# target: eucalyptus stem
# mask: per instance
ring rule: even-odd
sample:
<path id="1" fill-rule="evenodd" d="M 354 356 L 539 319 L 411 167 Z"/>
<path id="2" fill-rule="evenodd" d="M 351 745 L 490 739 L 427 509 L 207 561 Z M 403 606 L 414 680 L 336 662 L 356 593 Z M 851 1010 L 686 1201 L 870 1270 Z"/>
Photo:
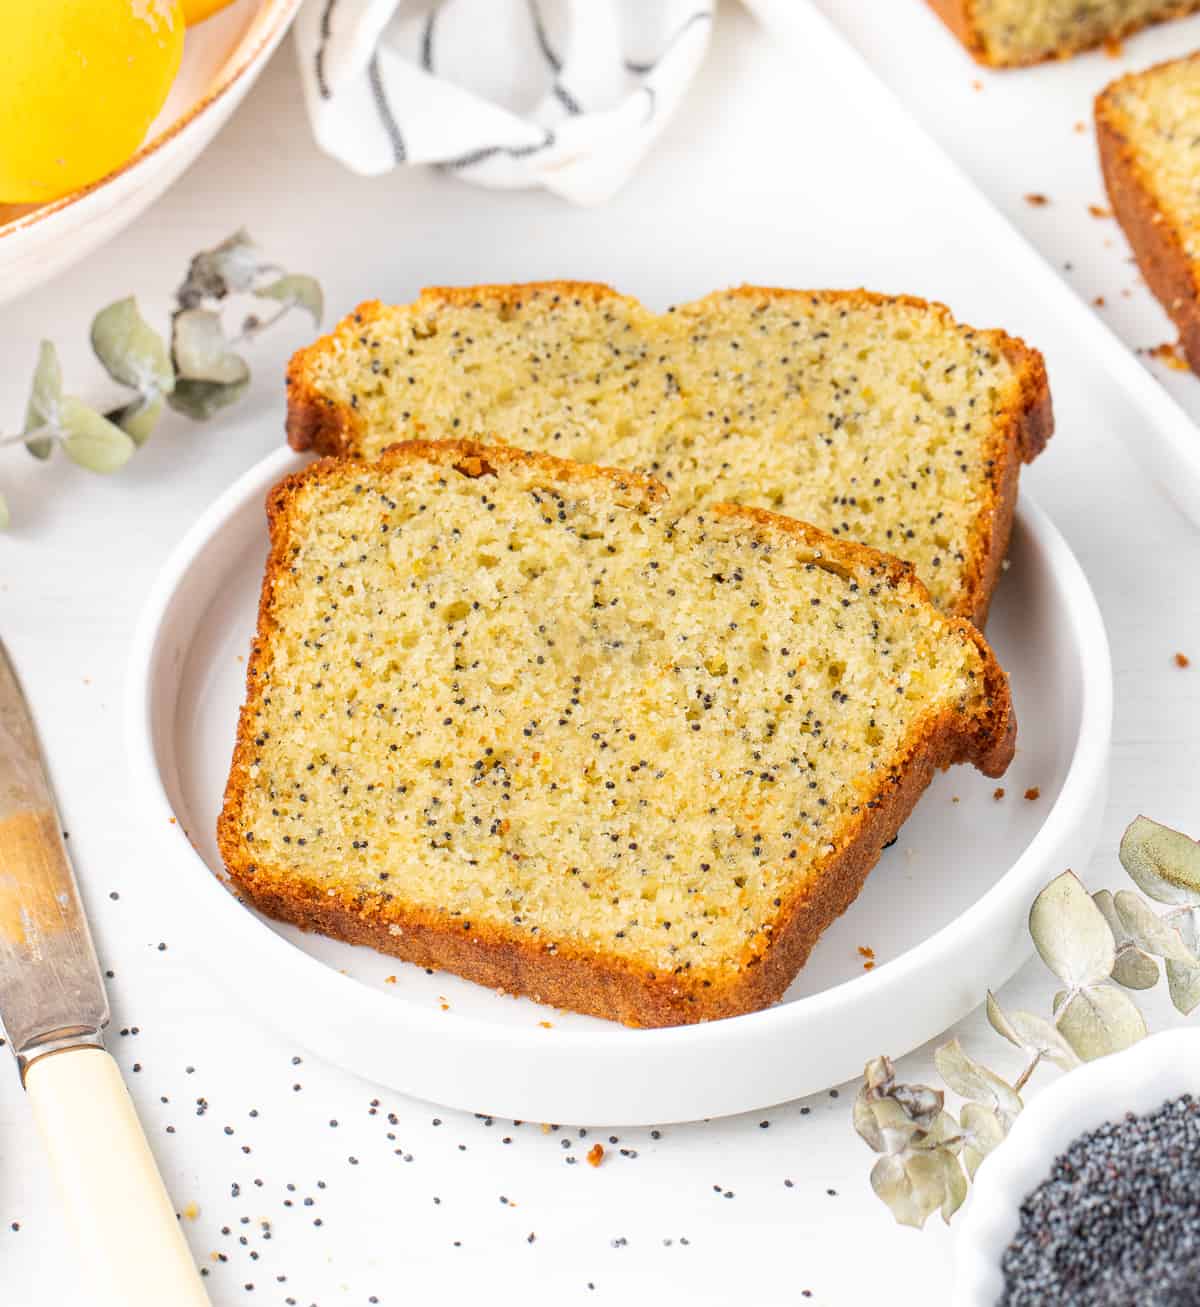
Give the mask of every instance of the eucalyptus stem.
<path id="1" fill-rule="evenodd" d="M 962 1202 L 978 1165 L 1001 1142 L 1023 1105 L 1020 1094 L 1044 1060 L 1069 1073 L 1080 1064 L 1126 1048 L 1148 1034 L 1144 1015 L 1126 991 L 1152 989 L 1165 967 L 1171 1001 L 1183 1016 L 1200 1007 L 1200 842 L 1142 816 L 1131 822 L 1120 843 L 1119 861 L 1141 894 L 1130 889 L 1089 891 L 1071 871 L 1063 872 L 1039 893 L 1029 913 L 1029 932 L 1041 958 L 1063 990 L 1049 1018 L 1025 1011 L 1006 1012 L 992 993 L 987 994 L 987 1019 L 995 1032 L 1023 1051 L 1028 1062 L 1012 1086 L 966 1053 L 955 1039 L 935 1050 L 934 1062 L 944 1084 L 967 1101 L 956 1118 L 944 1108 L 944 1092 L 929 1085 L 897 1084 L 891 1062 L 885 1055 L 868 1062 L 854 1109 L 854 1127 L 878 1157 L 871 1173 L 871 1187 L 901 1223 L 918 1226 L 939 1209 L 947 1221 Z M 1154 903 L 1170 908 L 1159 915 Z"/>
<path id="2" fill-rule="evenodd" d="M 55 433 L 47 427 L 41 426 L 29 432 L 7 435 L 0 435 L 0 448 L 29 443 L 29 442 L 40 438 L 53 437 Z"/>
<path id="3" fill-rule="evenodd" d="M 1037 1050 L 1023 1071 L 1015 1082 L 1013 1087 L 1015 1092 L 1020 1093 L 1038 1067 L 1044 1056 L 1043 1050 Z"/>
<path id="4" fill-rule="evenodd" d="M 280 321 L 295 306 L 289 302 L 283 304 L 272 316 L 264 320 L 248 319 L 241 330 L 229 343 L 233 346 L 248 342 Z"/>
<path id="5" fill-rule="evenodd" d="M 26 413 L 27 432 L 0 435 L 0 449 L 26 444 L 38 459 L 48 459 L 56 448 L 76 464 L 96 473 L 112 473 L 122 466 L 151 435 L 167 406 L 196 421 L 208 419 L 243 395 L 250 381 L 250 367 L 233 349 L 267 330 L 294 308 L 305 309 L 318 326 L 323 312 L 323 293 L 313 277 L 287 273 L 281 265 L 264 259 L 245 231 L 239 231 L 220 244 L 191 258 L 185 280 L 176 292 L 169 333 L 164 337 L 143 318 L 132 295 L 105 307 L 93 319 L 89 336 L 93 351 L 108 376 L 128 393 L 107 411 L 88 405 L 65 390 L 57 351 L 50 340 L 41 343 Z M 240 334 L 231 340 L 226 335 L 220 311 L 229 295 L 245 295 L 277 305 L 264 321 L 248 314 Z M 0 496 L 0 531 L 9 524 L 8 507 Z"/>

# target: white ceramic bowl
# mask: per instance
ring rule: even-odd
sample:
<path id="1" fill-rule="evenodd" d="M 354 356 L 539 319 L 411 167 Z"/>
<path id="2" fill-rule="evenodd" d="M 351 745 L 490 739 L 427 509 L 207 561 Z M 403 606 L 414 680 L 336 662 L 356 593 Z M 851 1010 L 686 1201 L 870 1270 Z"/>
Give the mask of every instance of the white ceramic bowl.
<path id="1" fill-rule="evenodd" d="M 61 272 L 105 242 L 136 218 L 195 160 L 234 111 L 286 31 L 302 0 L 237 0 L 233 5 L 187 31 L 181 67 L 167 100 L 138 152 L 118 169 L 84 189 L 42 206 L 0 206 L 0 303 L 9 300 Z"/>
<path id="2" fill-rule="evenodd" d="M 987 987 L 1002 984 L 1028 955 L 1025 919 L 1031 899 L 1063 866 L 1086 864 L 1098 828 L 1111 726 L 1111 679 L 1105 631 L 1084 574 L 1051 523 L 1023 495 L 1010 554 L 1012 565 L 996 596 L 988 632 L 1011 676 L 1020 727 L 1017 759 L 1004 780 L 1005 800 L 992 798 L 997 783 L 963 767 L 938 777 L 850 910 L 828 930 L 782 1002 L 763 1012 L 686 1028 L 637 1031 L 505 996 L 463 980 L 273 923 L 238 903 L 224 886 L 213 831 L 229 762 L 267 544 L 263 499 L 269 487 L 304 461 L 284 448 L 252 469 L 214 504 L 178 546 L 149 597 L 131 654 L 127 726 L 138 812 L 147 825 L 146 892 L 161 895 L 178 943 L 207 958 L 244 1006 L 329 1060 L 409 1094 L 466 1109 L 536 1120 L 594 1124 L 650 1123 L 713 1116 L 762 1107 L 849 1080 L 877 1053 L 901 1054 L 940 1032 L 977 1005 Z M 879 965 L 865 972 L 858 945 L 873 947 Z M 1042 797 L 1030 803 L 1021 794 L 1036 784 Z"/>
<path id="3" fill-rule="evenodd" d="M 1099 1059 L 1069 1073 L 1033 1097 L 1017 1119 L 1007 1139 L 981 1166 L 956 1231 L 953 1307 L 996 1307 L 1004 1287 L 1000 1259 L 1018 1228 L 1020 1203 L 1049 1173 L 1052 1161 L 1079 1137 L 1105 1123 L 1120 1120 L 1126 1112 L 1144 1114 L 1185 1093 L 1200 1094 L 1200 1029 L 1178 1029 L 1149 1036 L 1124 1052 Z"/>

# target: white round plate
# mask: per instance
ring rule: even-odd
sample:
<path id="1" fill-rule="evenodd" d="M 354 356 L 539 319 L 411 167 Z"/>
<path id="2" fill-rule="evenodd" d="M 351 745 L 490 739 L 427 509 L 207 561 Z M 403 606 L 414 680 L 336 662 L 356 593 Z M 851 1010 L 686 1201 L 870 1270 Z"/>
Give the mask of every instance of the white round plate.
<path id="1" fill-rule="evenodd" d="M 282 38 L 302 0 L 237 0 L 228 8 L 187 30 L 181 65 L 169 95 L 140 149 L 122 166 L 90 186 L 52 202 L 35 206 L 0 206 L 0 303 L 10 299 L 56 275 L 101 245 L 141 214 L 201 153 L 236 108 Z"/>
<path id="2" fill-rule="evenodd" d="M 1000 785 L 963 766 L 939 776 L 848 912 L 828 930 L 781 1003 L 760 1013 L 689 1027 L 640 1031 L 514 999 L 456 978 L 271 922 L 239 903 L 224 885 L 214 834 L 234 737 L 267 544 L 263 501 L 270 486 L 305 461 L 284 448 L 255 466 L 211 507 L 177 547 L 153 589 L 133 644 L 128 701 L 129 751 L 153 855 L 145 860 L 148 886 L 160 889 L 178 937 L 207 959 L 241 1004 L 319 1055 L 377 1082 L 448 1106 L 518 1118 L 576 1124 L 643 1124 L 718 1116 L 773 1104 L 846 1081 L 878 1052 L 899 1056 L 957 1021 L 1013 973 L 1027 953 L 1026 913 L 1038 889 L 1066 866 L 1083 867 L 1091 852 L 1104 799 L 1112 697 L 1108 646 L 1099 611 L 1079 565 L 1047 517 L 1023 498 L 1010 551 L 1011 566 L 997 593 L 988 633 L 1011 677 L 1020 727 L 1017 757 Z M 868 971 L 859 947 L 873 950 L 876 966 Z"/>

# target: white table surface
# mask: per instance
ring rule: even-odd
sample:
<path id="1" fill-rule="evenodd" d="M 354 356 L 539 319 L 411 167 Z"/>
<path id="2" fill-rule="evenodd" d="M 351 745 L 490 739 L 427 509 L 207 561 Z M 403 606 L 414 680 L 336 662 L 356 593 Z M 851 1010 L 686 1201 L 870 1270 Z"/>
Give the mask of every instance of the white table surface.
<path id="1" fill-rule="evenodd" d="M 777 1304 L 807 1302 L 854 1307 L 882 1288 L 894 1304 L 948 1302 L 951 1237 L 936 1218 L 923 1233 L 897 1228 L 866 1185 L 872 1157 L 850 1129 L 851 1087 L 745 1117 L 661 1129 L 561 1130 L 449 1112 L 384 1091 L 315 1060 L 248 1019 L 173 938 L 171 906 L 142 850 L 119 736 L 124 667 L 131 627 L 163 554 L 218 491 L 280 439 L 282 365 L 307 331 L 299 322 L 278 329 L 254 347 L 255 386 L 227 420 L 202 428 L 172 418 L 130 467 L 107 482 L 62 465 L 51 474 L 15 450 L 0 459 L 0 480 L 19 522 L 0 543 L 0 630 L 19 665 L 43 730 L 114 1007 L 112 1039 L 216 1304 L 401 1304 L 435 1296 L 440 1302 Z M 244 223 L 275 258 L 321 277 L 334 313 L 371 294 L 403 298 L 437 274 L 437 228 L 404 223 L 406 176 L 363 182 L 316 154 L 303 123 L 293 52 L 287 43 L 212 149 L 137 227 L 64 277 L 7 307 L 0 323 L 0 430 L 19 422 L 38 338 L 55 337 L 68 375 L 84 392 L 98 380 L 84 341 L 92 311 L 132 290 L 159 317 L 190 254 Z M 1139 810 L 1200 833 L 1200 611 L 1192 601 L 1200 539 L 1114 440 L 1087 451 L 1087 476 L 1074 475 L 1071 458 L 1046 459 L 1027 480 L 1066 533 L 1092 578 L 1112 637 L 1117 695 L 1111 798 L 1089 882 L 1117 883 L 1114 850 L 1124 823 Z M 41 1307 L 84 1301 L 15 1072 L 0 1066 L 0 1298 L 7 1307 Z M 738 55 L 750 38 L 750 19 L 727 9 L 698 89 L 657 148 L 692 163 L 696 184 L 720 184 L 722 151 L 760 149 L 763 169 L 780 167 L 769 146 L 721 137 L 721 97 L 754 94 Z M 1096 221 L 1062 206 L 1047 231 L 1012 197 L 1045 185 L 979 166 L 980 179 L 1057 259 L 1066 233 Z M 658 196 L 652 163 L 602 217 L 630 239 L 653 222 Z M 953 1032 L 1000 1069 L 1017 1065 L 977 1012 Z M 897 87 L 936 118 L 933 92 L 886 48 L 879 56 Z M 1003 992 L 1010 1004 L 1048 1006 L 1049 979 L 1032 963 Z M 499 281 L 524 262 L 502 248 L 478 251 L 479 274 Z M 868 0 L 822 0 L 862 37 Z M 488 205 L 488 194 L 436 178 L 451 203 Z M 931 1077 L 931 1045 L 899 1063 L 905 1078 Z M 593 223 L 591 216 L 546 201 L 547 223 Z M 1115 228 L 1111 284 L 1133 286 Z M 371 240 L 356 239 L 355 213 L 369 209 L 396 219 L 370 222 Z M 581 1156 L 598 1139 L 608 1151 L 599 1170 Z M 1193 655 L 1192 669 L 1174 667 L 1176 650 Z M 1146 1005 L 1158 1025 L 1171 1021 L 1154 1001 Z M 946 129 L 951 148 L 972 139 Z M 570 271 L 604 276 L 602 265 Z"/>

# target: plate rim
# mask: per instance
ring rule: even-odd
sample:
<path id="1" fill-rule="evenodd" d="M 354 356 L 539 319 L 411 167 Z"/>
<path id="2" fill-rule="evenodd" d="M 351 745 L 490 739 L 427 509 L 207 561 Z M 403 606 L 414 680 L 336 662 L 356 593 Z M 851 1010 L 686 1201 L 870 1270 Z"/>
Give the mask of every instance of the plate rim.
<path id="1" fill-rule="evenodd" d="M 468 1014 L 428 1011 L 341 973 L 290 942 L 231 895 L 177 822 L 159 765 L 154 733 L 161 642 L 168 630 L 169 609 L 200 555 L 238 513 L 287 473 L 311 460 L 283 446 L 256 462 L 215 499 L 185 533 L 163 563 L 141 609 L 131 644 L 124 698 L 124 728 L 139 816 L 159 853 L 187 867 L 188 896 L 202 898 L 209 913 L 224 909 L 230 940 L 246 941 L 268 964 L 280 968 L 304 989 L 341 1008 L 346 998 L 380 1030 L 498 1047 L 518 1056 L 577 1058 L 582 1054 L 613 1053 L 621 1058 L 650 1049 L 718 1053 L 733 1032 L 762 1039 L 790 1039 L 793 1026 L 904 983 L 955 951 L 958 936 L 977 933 L 989 919 L 1012 911 L 1012 899 L 1030 902 L 1048 857 L 1090 818 L 1105 781 L 1113 711 L 1111 656 L 1100 609 L 1081 565 L 1055 525 L 1025 492 L 1017 505 L 1016 525 L 1031 533 L 1065 601 L 1063 611 L 1077 665 L 1079 725 L 1062 786 L 1036 832 L 1013 863 L 965 912 L 913 947 L 868 972 L 801 999 L 724 1020 L 654 1029 L 555 1030 L 552 1042 L 536 1026 L 498 1025 Z M 1012 969 L 1029 951 L 1027 941 Z"/>

